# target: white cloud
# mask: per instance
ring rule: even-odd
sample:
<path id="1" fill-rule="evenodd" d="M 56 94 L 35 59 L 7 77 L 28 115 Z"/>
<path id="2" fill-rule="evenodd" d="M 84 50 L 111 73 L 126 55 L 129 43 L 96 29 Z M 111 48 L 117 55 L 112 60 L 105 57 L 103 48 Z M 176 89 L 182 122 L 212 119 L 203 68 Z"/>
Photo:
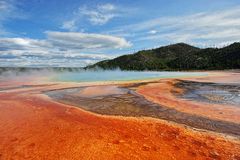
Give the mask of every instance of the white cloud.
<path id="1" fill-rule="evenodd" d="M 42 40 L 38 39 L 22 38 L 0 38 L 0 62 L 1 66 L 11 65 L 26 66 L 38 65 L 40 66 L 44 65 L 55 66 L 82 66 L 102 60 L 112 58 L 114 57 L 112 55 L 98 54 L 103 50 L 118 49 L 125 48 L 131 46 L 131 44 L 125 40 L 125 39 L 108 35 L 96 34 L 83 33 L 75 32 L 57 32 L 50 31 L 46 32 L 47 38 Z"/>
<path id="2" fill-rule="evenodd" d="M 47 36 L 47 39 L 41 40 L 37 39 L 23 38 L 0 38 L 0 50 L 25 50 L 32 49 L 30 50 L 46 49 L 69 50 L 82 50 L 80 51 L 89 50 L 98 50 L 117 49 L 126 48 L 131 46 L 131 43 L 127 41 L 123 38 L 107 35 L 99 34 L 86 33 L 74 32 L 62 32 L 48 31 L 46 32 Z"/>
<path id="3" fill-rule="evenodd" d="M 159 40 L 164 41 L 167 43 L 185 42 L 200 45 L 204 45 L 208 44 L 210 46 L 217 44 L 228 44 L 235 41 L 240 41 L 240 5 L 229 9 L 212 12 L 208 12 L 198 13 L 190 15 L 179 16 L 169 17 L 162 17 L 145 21 L 139 23 L 126 26 L 122 26 L 115 29 L 117 30 L 121 29 L 122 30 L 116 34 L 120 34 L 127 31 L 133 33 L 138 36 L 132 37 L 137 41 L 154 41 Z"/>
<path id="4" fill-rule="evenodd" d="M 129 47 L 132 45 L 123 38 L 107 35 L 97 34 L 84 33 L 74 32 L 50 32 L 52 31 L 48 32 L 47 31 L 48 39 L 53 45 L 58 47 L 62 49 L 68 49 L 68 48 L 72 49 L 76 49 L 80 50 L 85 49 L 111 49 L 109 48 L 116 49 Z"/>
<path id="5" fill-rule="evenodd" d="M 87 16 L 87 18 L 92 24 L 97 25 L 101 25 L 105 24 L 112 19 L 117 16 L 118 16 L 116 12 L 115 13 L 116 7 L 112 4 L 102 4 L 104 5 L 99 5 L 95 8 L 91 9 L 86 7 L 80 8 L 79 9 L 79 13 L 83 15 Z"/>
<path id="6" fill-rule="evenodd" d="M 103 4 L 91 7 L 87 6 L 79 7 L 77 11 L 74 11 L 71 19 L 69 20 L 64 21 L 61 28 L 66 29 L 70 31 L 77 31 L 79 27 L 79 23 L 85 19 L 91 23 L 93 25 L 103 25 L 107 23 L 114 18 L 120 16 L 120 9 L 118 9 L 115 5 L 108 3 L 104 4 Z"/>
<path id="7" fill-rule="evenodd" d="M 158 32 L 155 30 L 151 30 L 147 33 L 152 34 L 156 34 Z"/>
<path id="8" fill-rule="evenodd" d="M 102 12 L 112 11 L 116 9 L 116 7 L 112 4 L 108 3 L 106 4 L 98 5 L 97 9 L 98 7 L 98 11 L 99 10 Z"/>
<path id="9" fill-rule="evenodd" d="M 14 50 L 0 51 L 0 66 L 39 66 L 37 67 L 46 66 L 51 66 L 72 67 L 82 67 L 96 62 L 99 61 L 111 58 L 113 58 L 114 57 L 110 55 L 100 54 L 80 53 L 76 51 L 71 51 L 65 52 L 67 51 L 46 50 L 42 49 L 36 50 L 27 49 L 25 50 Z"/>
<path id="10" fill-rule="evenodd" d="M 77 30 L 76 21 L 77 20 L 73 19 L 68 21 L 63 22 L 62 27 L 64 29 L 66 29 L 72 31 L 76 31 Z"/>
<path id="11" fill-rule="evenodd" d="M 36 50 L 36 49 L 49 47 L 51 46 L 48 42 L 44 40 L 40 40 L 25 38 L 0 38 L 0 51 L 13 50 L 28 50 L 26 49 Z"/>

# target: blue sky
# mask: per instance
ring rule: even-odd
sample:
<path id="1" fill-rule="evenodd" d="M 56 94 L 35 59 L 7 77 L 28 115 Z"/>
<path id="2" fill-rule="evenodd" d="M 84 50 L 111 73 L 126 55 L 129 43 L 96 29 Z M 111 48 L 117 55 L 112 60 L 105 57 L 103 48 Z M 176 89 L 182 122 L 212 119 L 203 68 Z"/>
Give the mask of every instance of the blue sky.
<path id="1" fill-rule="evenodd" d="M 185 42 L 200 47 L 221 47 L 240 40 L 240 0 L 174 0 L 139 0 L 135 1 L 131 0 L 63 0 L 0 0 L 0 66 L 20 66 L 35 67 L 54 66 L 77 67 L 85 66 L 101 60 L 112 58 L 124 54 L 132 53 L 139 50 L 157 47 L 180 42 Z"/>

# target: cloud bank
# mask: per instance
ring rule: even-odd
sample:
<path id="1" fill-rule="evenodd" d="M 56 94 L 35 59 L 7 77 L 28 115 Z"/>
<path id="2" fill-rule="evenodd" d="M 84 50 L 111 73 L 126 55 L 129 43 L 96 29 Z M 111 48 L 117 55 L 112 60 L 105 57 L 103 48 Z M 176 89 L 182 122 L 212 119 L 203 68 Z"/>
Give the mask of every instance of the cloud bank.
<path id="1" fill-rule="evenodd" d="M 113 56 L 98 53 L 111 49 L 119 49 L 129 47 L 132 45 L 123 38 L 108 35 L 87 33 L 71 32 L 64 32 L 46 31 L 47 39 L 14 38 L 0 38 L 0 62 L 1 66 L 8 66 L 10 63 L 15 66 L 63 66 L 80 67 L 102 60 L 112 58 Z"/>

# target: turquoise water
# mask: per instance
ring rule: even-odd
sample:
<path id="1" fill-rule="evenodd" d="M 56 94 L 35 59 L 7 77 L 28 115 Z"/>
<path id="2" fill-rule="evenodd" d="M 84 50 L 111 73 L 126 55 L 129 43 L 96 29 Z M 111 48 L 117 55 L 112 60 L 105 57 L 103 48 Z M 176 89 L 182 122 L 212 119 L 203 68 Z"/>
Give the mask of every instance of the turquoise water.
<path id="1" fill-rule="evenodd" d="M 82 71 L 80 72 L 67 72 L 59 74 L 56 75 L 53 80 L 55 81 L 68 82 L 91 82 L 110 81 L 120 81 L 139 80 L 143 80 L 159 78 L 176 78 L 190 76 L 206 76 L 207 74 L 208 73 L 198 72 L 155 72 L 145 71 L 141 72 L 133 71 Z"/>

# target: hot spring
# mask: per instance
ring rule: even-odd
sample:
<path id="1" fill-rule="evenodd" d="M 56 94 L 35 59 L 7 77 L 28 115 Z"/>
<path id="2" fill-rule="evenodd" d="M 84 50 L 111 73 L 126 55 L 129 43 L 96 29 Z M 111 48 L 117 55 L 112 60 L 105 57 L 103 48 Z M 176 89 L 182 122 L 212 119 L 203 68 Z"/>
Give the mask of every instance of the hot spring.
<path id="1" fill-rule="evenodd" d="M 63 72 L 59 74 L 56 74 L 52 79 L 53 81 L 66 82 L 92 82 L 113 81 L 122 81 L 141 80 L 149 80 L 153 79 L 170 78 L 190 77 L 201 76 L 207 76 L 208 74 L 209 73 L 199 72 L 162 72 L 142 71 L 82 71 L 78 72 Z"/>

